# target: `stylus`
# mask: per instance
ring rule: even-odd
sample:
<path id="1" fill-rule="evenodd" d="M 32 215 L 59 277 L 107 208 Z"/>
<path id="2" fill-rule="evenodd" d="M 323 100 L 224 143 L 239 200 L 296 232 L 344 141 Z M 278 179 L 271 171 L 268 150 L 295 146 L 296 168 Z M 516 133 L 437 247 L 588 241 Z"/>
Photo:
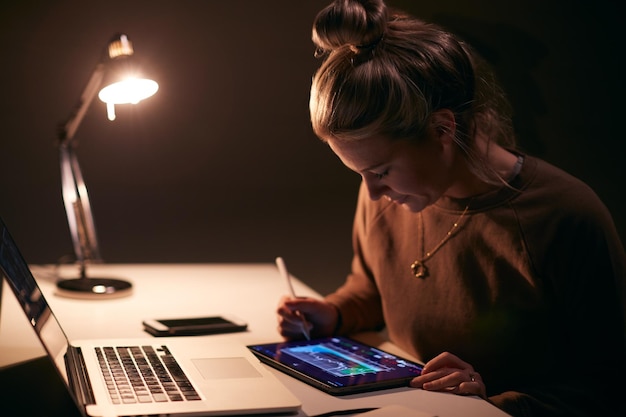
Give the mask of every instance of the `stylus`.
<path id="1" fill-rule="evenodd" d="M 291 277 L 287 269 L 284 261 L 282 257 L 276 257 L 276 264 L 281 275 L 287 283 L 290 295 L 294 298 L 297 298 L 292 282 Z M 299 312 L 295 312 L 300 316 L 302 320 L 301 325 L 301 329 L 303 334 L 307 340 L 310 340 L 310 336 L 307 322 L 305 317 Z"/>

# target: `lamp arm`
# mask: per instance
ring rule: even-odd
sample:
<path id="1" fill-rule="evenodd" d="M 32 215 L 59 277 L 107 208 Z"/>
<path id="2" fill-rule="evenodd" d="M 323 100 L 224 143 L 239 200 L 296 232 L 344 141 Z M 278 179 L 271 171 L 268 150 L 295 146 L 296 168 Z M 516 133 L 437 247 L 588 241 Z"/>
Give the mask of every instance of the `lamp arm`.
<path id="1" fill-rule="evenodd" d="M 63 200 L 67 217 L 76 259 L 81 268 L 81 276 L 85 275 L 85 264 L 89 261 L 101 261 L 100 253 L 96 231 L 87 191 L 78 162 L 77 158 L 71 146 L 60 146 L 60 156 Z"/>
<path id="2" fill-rule="evenodd" d="M 76 155 L 74 151 L 76 144 L 73 139 L 76 132 L 96 94 L 102 82 L 104 74 L 104 65 L 100 62 L 94 70 L 85 88 L 75 109 L 65 123 L 59 127 L 58 139 L 63 199 L 64 204 L 76 259 L 81 269 L 81 277 L 86 279 L 86 262 L 91 261 L 101 261 L 94 221 L 87 191 Z"/>
<path id="3" fill-rule="evenodd" d="M 86 112 L 97 93 L 101 85 L 104 75 L 104 63 L 99 63 L 94 70 L 82 94 L 78 103 L 68 119 L 59 129 L 59 141 L 61 145 L 71 143 L 76 132 L 85 115 Z"/>

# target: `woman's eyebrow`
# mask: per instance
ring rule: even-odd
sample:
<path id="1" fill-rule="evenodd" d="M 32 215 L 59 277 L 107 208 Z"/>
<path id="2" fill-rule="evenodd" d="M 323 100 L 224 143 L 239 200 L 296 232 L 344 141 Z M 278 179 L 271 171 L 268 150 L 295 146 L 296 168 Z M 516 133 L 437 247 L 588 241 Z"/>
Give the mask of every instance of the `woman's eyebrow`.
<path id="1" fill-rule="evenodd" d="M 381 167 L 387 163 L 385 162 L 381 162 L 383 163 L 377 163 L 367 167 L 359 170 L 359 172 L 371 171 L 376 170 L 376 169 Z"/>

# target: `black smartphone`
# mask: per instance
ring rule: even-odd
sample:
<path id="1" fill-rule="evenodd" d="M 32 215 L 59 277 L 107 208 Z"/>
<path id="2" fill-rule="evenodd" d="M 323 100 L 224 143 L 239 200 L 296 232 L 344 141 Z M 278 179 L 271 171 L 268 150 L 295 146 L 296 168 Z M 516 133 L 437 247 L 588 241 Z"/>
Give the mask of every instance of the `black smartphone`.
<path id="1" fill-rule="evenodd" d="M 144 330 L 153 335 L 158 337 L 171 336 L 185 336 L 202 335 L 243 331 L 247 329 L 247 323 L 237 317 L 229 316 L 210 316 L 206 317 L 182 318 L 160 319 L 148 319 L 143 321 Z"/>

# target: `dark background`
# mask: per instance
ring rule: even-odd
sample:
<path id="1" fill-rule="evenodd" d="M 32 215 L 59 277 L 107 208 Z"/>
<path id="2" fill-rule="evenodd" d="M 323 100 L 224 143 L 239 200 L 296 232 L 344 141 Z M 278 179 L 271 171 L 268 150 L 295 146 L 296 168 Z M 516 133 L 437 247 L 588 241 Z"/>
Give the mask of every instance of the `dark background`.
<path id="1" fill-rule="evenodd" d="M 29 263 L 52 263 L 73 252 L 61 197 L 58 157 L 55 140 L 57 125 L 68 117 L 109 39 L 117 32 L 127 33 L 144 65 L 161 85 L 158 94 L 136 106 L 118 106 L 116 122 L 107 121 L 104 104 L 95 99 L 77 133 L 78 154 L 89 190 L 104 261 L 112 263 L 209 262 L 271 262 L 281 254 L 294 274 L 324 294 L 341 282 L 349 269 L 351 224 L 359 178 L 343 166 L 311 132 L 308 116 L 309 84 L 317 64 L 309 33 L 314 16 L 329 0 L 223 0 L 35 1 L 23 0 L 0 5 L 0 121 L 0 212 Z M 624 200 L 624 103 L 623 24 L 616 1 L 395 1 L 389 2 L 461 35 L 480 50 L 492 63 L 515 108 L 515 124 L 521 148 L 559 166 L 589 183 L 610 208 L 623 240 L 626 235 L 626 204 Z"/>

